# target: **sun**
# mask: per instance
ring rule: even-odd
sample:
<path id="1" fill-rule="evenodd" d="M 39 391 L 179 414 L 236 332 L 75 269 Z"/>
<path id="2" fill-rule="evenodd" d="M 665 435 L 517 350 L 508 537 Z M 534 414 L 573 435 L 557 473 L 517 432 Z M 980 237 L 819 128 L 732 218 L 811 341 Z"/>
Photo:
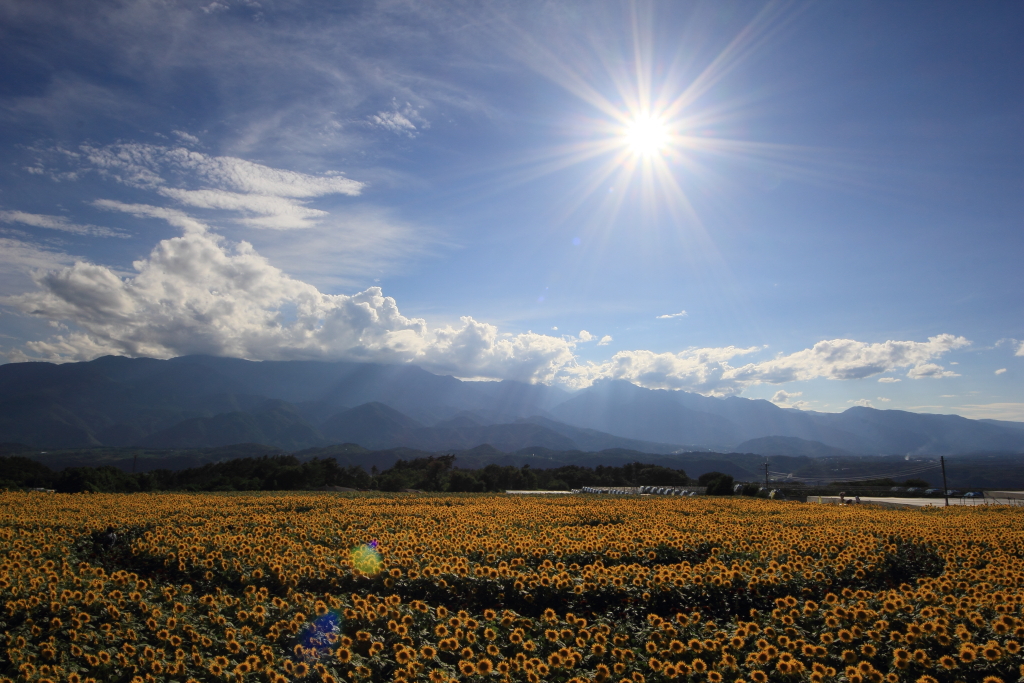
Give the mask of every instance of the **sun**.
<path id="1" fill-rule="evenodd" d="M 665 122 L 656 117 L 645 115 L 638 115 L 627 125 L 623 134 L 626 146 L 635 154 L 642 157 L 647 157 L 659 154 L 667 148 L 671 137 L 669 129 Z"/>

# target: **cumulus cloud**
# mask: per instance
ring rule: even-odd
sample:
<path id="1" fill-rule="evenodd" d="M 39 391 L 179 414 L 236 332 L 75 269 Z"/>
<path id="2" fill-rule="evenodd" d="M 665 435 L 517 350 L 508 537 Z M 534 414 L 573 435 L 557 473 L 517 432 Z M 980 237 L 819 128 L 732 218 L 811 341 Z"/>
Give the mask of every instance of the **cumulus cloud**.
<path id="1" fill-rule="evenodd" d="M 995 370 L 994 374 L 999 375 L 1003 374 L 1007 372 L 1007 368 L 1002 368 Z"/>
<path id="2" fill-rule="evenodd" d="M 0 222 L 21 224 L 29 226 L 62 231 L 74 234 L 107 237 L 129 237 L 128 233 L 118 230 L 100 226 L 77 224 L 70 221 L 66 217 L 40 214 L 34 214 L 21 211 L 14 211 L 2 210 L 0 214 Z"/>
<path id="3" fill-rule="evenodd" d="M 614 339 L 609 335 L 602 336 L 597 345 L 600 346 L 605 346 L 610 344 Z"/>
<path id="4" fill-rule="evenodd" d="M 887 377 L 882 377 L 878 379 L 878 382 L 883 383 L 894 383 L 902 381 L 898 378 L 886 376 Z"/>
<path id="5" fill-rule="evenodd" d="M 25 345 L 23 356 L 58 361 L 88 359 L 107 354 L 163 358 L 196 353 L 254 359 L 344 359 L 383 362 L 414 362 L 432 371 L 468 377 L 563 383 L 579 388 L 604 378 L 623 379 L 651 388 L 680 389 L 721 396 L 740 394 L 747 386 L 823 378 L 838 380 L 856 379 L 908 366 L 910 377 L 949 376 L 934 360 L 948 351 L 969 344 L 964 338 L 941 334 L 925 342 L 895 341 L 873 344 L 849 340 L 828 340 L 802 351 L 758 362 L 736 363 L 738 359 L 764 351 L 762 347 L 693 348 L 677 353 L 656 353 L 648 350 L 618 351 L 607 362 L 579 364 L 575 356 L 576 344 L 597 340 L 597 336 L 581 329 L 579 337 L 557 337 L 529 332 L 512 335 L 467 316 L 457 324 L 431 329 L 425 320 L 402 315 L 395 300 L 375 286 L 353 295 L 328 294 L 272 265 L 247 242 L 230 242 L 183 212 L 144 204 L 124 204 L 107 200 L 96 204 L 103 208 L 166 220 L 182 229 L 182 236 L 160 241 L 147 258 L 134 262 L 134 275 L 123 277 L 109 268 L 79 260 L 70 265 L 55 254 L 22 249 L 22 257 L 48 269 L 36 274 L 37 291 L 0 300 L 22 312 L 71 325 L 67 332 Z M 799 408 L 798 393 L 776 393 L 776 399 Z"/>
<path id="6" fill-rule="evenodd" d="M 657 316 L 656 315 L 656 319 L 670 319 L 687 316 L 687 312 L 685 310 L 679 311 L 681 312 L 670 314 L 665 314 Z"/>
<path id="7" fill-rule="evenodd" d="M 960 376 L 958 373 L 948 370 L 937 364 L 931 363 L 921 363 L 913 367 L 908 371 L 907 376 L 913 379 L 930 378 L 935 378 L 956 377 Z"/>
<path id="8" fill-rule="evenodd" d="M 395 302 L 376 286 L 351 296 L 326 294 L 272 266 L 246 242 L 233 244 L 205 230 L 190 229 L 181 236 L 161 241 L 146 259 L 135 262 L 136 275 L 123 279 L 106 267 L 81 261 L 37 276 L 38 292 L 5 298 L 4 302 L 27 314 L 73 323 L 78 331 L 27 344 L 25 355 L 55 361 L 88 359 L 107 354 L 164 358 L 196 353 L 256 359 L 346 359 L 387 362 L 413 361 L 431 370 L 474 376 L 551 382 L 559 369 L 574 361 L 572 342 L 540 334 L 501 335 L 496 327 L 463 316 L 460 325 L 431 330 L 422 319 L 404 317 Z"/>
<path id="9" fill-rule="evenodd" d="M 889 341 L 875 344 L 846 339 L 828 340 L 817 343 L 811 348 L 759 362 L 734 365 L 731 360 L 761 351 L 759 347 L 742 348 L 734 347 L 690 349 L 679 353 L 656 353 L 649 351 L 619 351 L 607 362 L 582 365 L 565 369 L 566 381 L 575 386 L 586 386 L 596 380 L 605 378 L 624 379 L 649 388 L 679 389 L 720 396 L 737 395 L 749 386 L 760 384 L 778 384 L 822 378 L 836 380 L 860 379 L 902 368 L 909 368 L 908 377 L 914 378 L 955 376 L 930 361 L 948 352 L 970 344 L 966 338 L 945 334 L 929 338 L 927 342 Z"/>
<path id="10" fill-rule="evenodd" d="M 600 379 L 623 379 L 645 387 L 667 389 L 682 389 L 718 395 L 737 393 L 742 389 L 726 376 L 732 369 L 727 362 L 734 357 L 757 352 L 759 347 L 747 348 L 728 347 L 693 349 L 676 354 L 670 353 L 657 353 L 645 350 L 619 351 L 608 362 L 594 363 L 567 368 L 563 371 L 564 381 L 572 386 L 584 387 Z"/>
<path id="11" fill-rule="evenodd" d="M 945 334 L 929 338 L 927 342 L 893 341 L 872 344 L 846 339 L 821 341 L 809 349 L 758 364 L 737 369 L 737 376 L 754 378 L 771 383 L 823 377 L 830 379 L 860 379 L 904 367 L 911 367 L 906 376 L 913 378 L 956 376 L 930 361 L 952 350 L 966 346 L 970 343 L 966 338 Z"/>
<path id="12" fill-rule="evenodd" d="M 788 392 L 784 390 L 778 390 L 771 399 L 771 402 L 782 408 L 788 408 L 803 409 L 810 406 L 809 402 L 801 400 L 792 400 L 802 396 L 803 392 Z"/>
<path id="13" fill-rule="evenodd" d="M 1019 342 L 1018 347 L 1015 353 L 1016 356 L 1024 356 L 1024 342 Z"/>
<path id="14" fill-rule="evenodd" d="M 863 398 L 856 400 L 850 400 L 847 402 L 857 406 L 870 408 L 873 407 L 872 403 L 870 399 Z"/>

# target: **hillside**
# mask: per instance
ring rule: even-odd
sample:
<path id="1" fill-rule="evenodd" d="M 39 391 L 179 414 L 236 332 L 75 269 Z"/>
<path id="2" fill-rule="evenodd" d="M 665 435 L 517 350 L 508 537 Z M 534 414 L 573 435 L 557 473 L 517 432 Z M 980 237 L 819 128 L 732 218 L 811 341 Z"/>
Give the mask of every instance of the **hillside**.
<path id="1" fill-rule="evenodd" d="M 0 441 L 48 449 L 93 447 L 204 448 L 254 442 L 291 452 L 352 441 L 372 450 L 403 447 L 428 451 L 463 450 L 487 443 L 506 453 L 529 447 L 596 452 L 614 448 L 659 454 L 693 451 L 746 451 L 770 455 L 842 455 L 854 454 L 947 455 L 979 451 L 1024 452 L 1024 426 L 1015 423 L 857 407 L 838 413 L 819 413 L 780 408 L 769 402 L 735 397 L 723 399 L 682 392 L 644 389 L 623 381 L 607 380 L 572 394 L 557 388 L 513 382 L 465 382 L 449 376 L 438 376 L 411 365 L 302 361 L 252 361 L 191 355 L 170 360 L 106 357 L 79 364 L 19 363 L 0 366 Z"/>

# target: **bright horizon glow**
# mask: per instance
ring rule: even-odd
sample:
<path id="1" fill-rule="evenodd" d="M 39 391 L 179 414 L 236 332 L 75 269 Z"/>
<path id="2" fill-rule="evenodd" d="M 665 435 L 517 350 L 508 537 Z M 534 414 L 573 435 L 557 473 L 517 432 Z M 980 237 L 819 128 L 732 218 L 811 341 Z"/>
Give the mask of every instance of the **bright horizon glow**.
<path id="1" fill-rule="evenodd" d="M 670 141 L 670 133 L 667 125 L 659 118 L 648 115 L 638 115 L 629 125 L 625 132 L 625 142 L 634 153 L 640 156 L 647 157 L 659 154 L 666 149 Z"/>

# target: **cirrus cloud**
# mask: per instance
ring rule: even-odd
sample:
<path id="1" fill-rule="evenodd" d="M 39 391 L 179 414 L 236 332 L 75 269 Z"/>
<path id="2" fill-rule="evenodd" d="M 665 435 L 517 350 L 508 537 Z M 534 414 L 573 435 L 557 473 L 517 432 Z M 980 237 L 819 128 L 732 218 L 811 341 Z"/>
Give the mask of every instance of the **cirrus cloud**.
<path id="1" fill-rule="evenodd" d="M 77 224 L 64 217 L 29 213 L 21 211 L 1 210 L 0 215 L 0 222 L 21 224 L 29 226 L 55 230 L 74 234 L 107 237 L 129 237 L 126 232 L 100 226 Z"/>
<path id="2" fill-rule="evenodd" d="M 351 179 L 338 171 L 315 175 L 282 169 L 235 157 L 210 155 L 184 147 L 134 143 L 119 143 L 103 146 L 84 145 L 75 150 L 51 150 L 62 163 L 71 163 L 75 169 L 69 172 L 50 172 L 54 178 L 75 179 L 86 173 L 94 173 L 132 188 L 154 192 L 184 207 L 237 213 L 236 222 L 252 227 L 276 230 L 289 230 L 316 227 L 330 213 L 307 205 L 311 200 L 332 195 L 360 196 L 366 183 Z M 65 229 L 56 224 L 40 226 Z"/>

